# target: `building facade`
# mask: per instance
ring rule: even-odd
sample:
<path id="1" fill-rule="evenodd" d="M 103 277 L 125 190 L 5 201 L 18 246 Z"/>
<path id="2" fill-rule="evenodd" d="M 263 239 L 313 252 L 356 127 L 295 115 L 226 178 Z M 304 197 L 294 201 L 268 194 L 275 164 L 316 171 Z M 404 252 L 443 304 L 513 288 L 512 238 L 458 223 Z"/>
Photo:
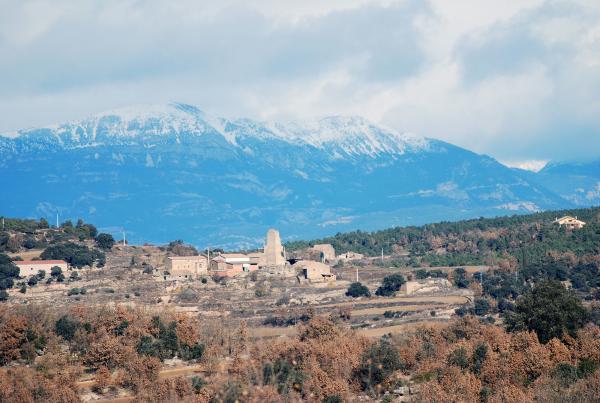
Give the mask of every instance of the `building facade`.
<path id="1" fill-rule="evenodd" d="M 555 223 L 562 227 L 573 230 L 574 229 L 579 229 L 583 227 L 586 223 L 582 221 L 577 219 L 577 217 L 567 216 L 563 216 L 565 217 L 557 218 L 554 220 L 554 224 Z"/>
<path id="2" fill-rule="evenodd" d="M 169 256 L 166 260 L 166 270 L 171 278 L 176 279 L 195 279 L 208 273 L 208 264 L 206 256 L 201 255 L 197 256 Z"/>
<path id="3" fill-rule="evenodd" d="M 44 270 L 46 274 L 50 274 L 52 267 L 58 267 L 64 271 L 68 269 L 68 263 L 62 260 L 32 260 L 30 261 L 16 261 L 12 262 L 19 268 L 19 277 L 29 277 L 38 274 L 39 270 Z"/>

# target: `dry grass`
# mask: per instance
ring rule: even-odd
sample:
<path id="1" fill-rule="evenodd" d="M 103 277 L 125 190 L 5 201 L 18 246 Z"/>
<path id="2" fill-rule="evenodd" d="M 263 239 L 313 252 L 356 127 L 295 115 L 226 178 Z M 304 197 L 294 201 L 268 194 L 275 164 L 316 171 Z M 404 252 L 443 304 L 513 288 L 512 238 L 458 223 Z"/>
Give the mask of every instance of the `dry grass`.
<path id="1" fill-rule="evenodd" d="M 319 306 L 320 308 L 350 307 L 361 305 L 400 303 L 428 303 L 451 304 L 463 304 L 469 302 L 468 297 L 460 295 L 449 295 L 445 296 L 400 296 L 388 298 L 382 298 L 368 299 L 330 304 L 324 304 Z"/>
<path id="2" fill-rule="evenodd" d="M 19 256 L 25 260 L 31 260 L 35 257 L 39 257 L 44 250 L 42 249 L 33 249 L 31 250 L 14 253 L 9 253 L 8 256 L 12 258 L 18 256 Z"/>
<path id="3" fill-rule="evenodd" d="M 352 316 L 371 315 L 378 315 L 382 314 L 387 311 L 398 312 L 402 311 L 413 312 L 419 311 L 430 310 L 440 308 L 448 308 L 448 304 L 422 304 L 420 305 L 409 305 L 397 306 L 374 308 L 369 308 L 351 311 Z"/>

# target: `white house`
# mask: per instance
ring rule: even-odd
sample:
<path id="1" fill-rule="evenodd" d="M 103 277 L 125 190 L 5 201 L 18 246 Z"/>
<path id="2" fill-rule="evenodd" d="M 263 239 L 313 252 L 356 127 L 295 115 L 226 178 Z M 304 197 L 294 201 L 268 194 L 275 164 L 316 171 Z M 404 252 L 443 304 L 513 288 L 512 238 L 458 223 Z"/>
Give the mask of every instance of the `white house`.
<path id="1" fill-rule="evenodd" d="M 50 274 L 52 267 L 59 267 L 64 271 L 68 269 L 68 263 L 62 260 L 32 260 L 30 261 L 16 261 L 12 262 L 19 268 L 19 277 L 27 277 L 35 275 L 41 270 L 45 270 L 46 274 Z"/>

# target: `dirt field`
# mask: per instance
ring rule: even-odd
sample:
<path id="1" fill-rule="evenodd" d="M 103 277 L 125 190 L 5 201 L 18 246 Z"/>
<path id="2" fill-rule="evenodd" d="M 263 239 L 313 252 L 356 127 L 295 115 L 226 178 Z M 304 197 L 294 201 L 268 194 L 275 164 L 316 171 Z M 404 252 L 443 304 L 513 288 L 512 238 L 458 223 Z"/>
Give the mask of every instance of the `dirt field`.
<path id="1" fill-rule="evenodd" d="M 40 256 L 43 251 L 43 249 L 31 249 L 33 250 L 19 252 L 17 253 L 11 253 L 7 254 L 12 258 L 19 256 L 24 260 L 32 260 L 32 259 Z"/>

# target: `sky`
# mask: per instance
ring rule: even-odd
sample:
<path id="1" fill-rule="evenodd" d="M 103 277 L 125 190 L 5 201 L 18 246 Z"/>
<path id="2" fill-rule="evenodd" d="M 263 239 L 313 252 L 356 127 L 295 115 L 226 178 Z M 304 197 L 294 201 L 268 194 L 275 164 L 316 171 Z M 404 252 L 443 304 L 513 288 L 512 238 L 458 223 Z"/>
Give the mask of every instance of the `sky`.
<path id="1" fill-rule="evenodd" d="M 83 118 L 107 110 L 133 104 L 187 102 L 218 116 L 276 120 L 299 119 L 330 115 L 358 115 L 396 129 L 442 140 L 494 157 L 510 165 L 536 169 L 549 160 L 565 161 L 600 158 L 600 2 L 596 0 L 549 1 L 535 0 L 427 0 L 347 0 L 257 0 L 251 1 L 141 0 L 0 0 L 0 133 Z"/>

